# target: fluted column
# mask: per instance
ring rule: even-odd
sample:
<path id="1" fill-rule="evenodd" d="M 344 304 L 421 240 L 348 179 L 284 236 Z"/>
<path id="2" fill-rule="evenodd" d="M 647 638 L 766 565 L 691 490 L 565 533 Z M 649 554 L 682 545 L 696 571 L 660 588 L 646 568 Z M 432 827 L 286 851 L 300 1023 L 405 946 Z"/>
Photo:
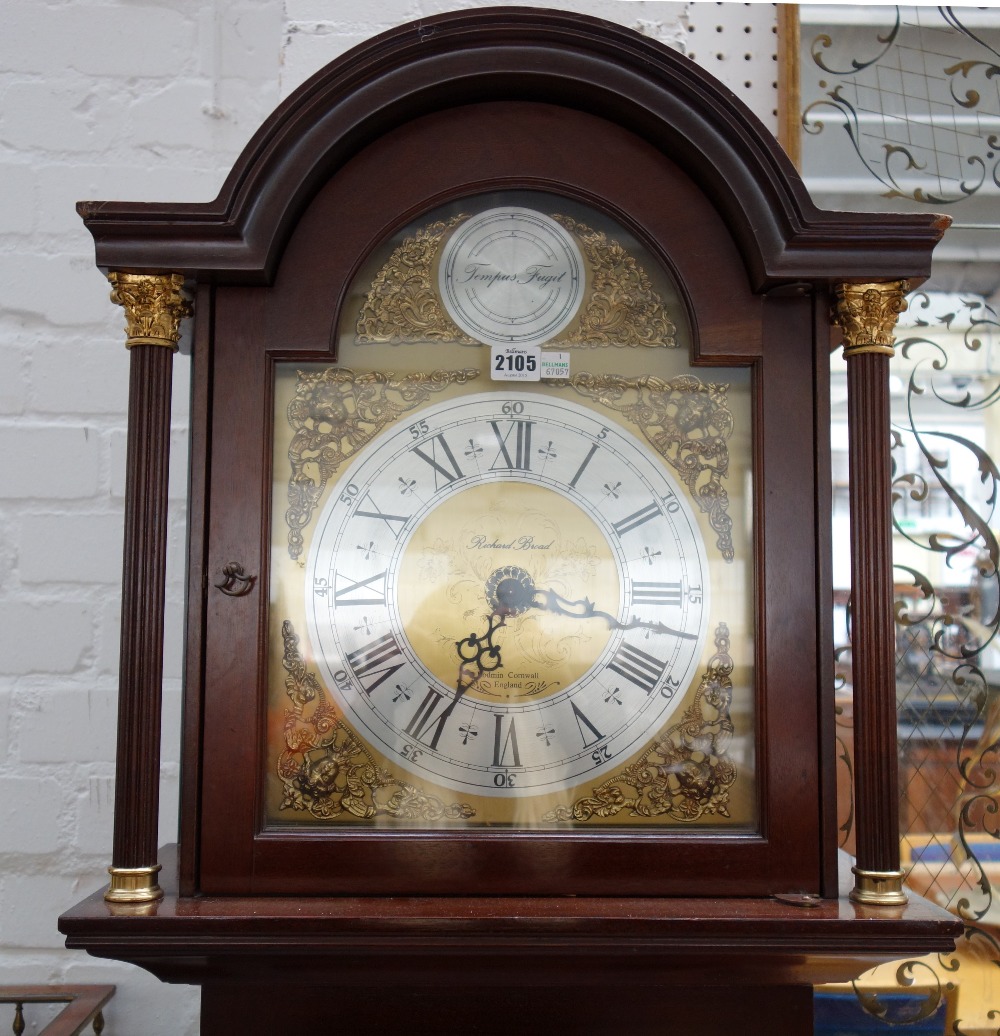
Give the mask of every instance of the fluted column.
<path id="1" fill-rule="evenodd" d="M 172 361 L 180 338 L 180 320 L 191 313 L 191 305 L 181 295 L 183 277 L 179 274 L 136 274 L 111 271 L 112 301 L 124 306 L 130 363 L 118 725 L 114 834 L 110 885 L 104 899 L 118 903 L 141 903 L 160 899 L 157 854 L 164 610 Z"/>
<path id="2" fill-rule="evenodd" d="M 906 281 L 836 285 L 834 319 L 844 333 L 844 355 L 847 366 L 850 451 L 850 515 L 852 546 L 852 660 L 854 704 L 856 847 L 855 884 L 850 898 L 865 904 L 893 906 L 905 903 L 899 853 L 895 670 L 895 632 L 893 607 L 889 371 L 898 314 L 905 309 Z"/>

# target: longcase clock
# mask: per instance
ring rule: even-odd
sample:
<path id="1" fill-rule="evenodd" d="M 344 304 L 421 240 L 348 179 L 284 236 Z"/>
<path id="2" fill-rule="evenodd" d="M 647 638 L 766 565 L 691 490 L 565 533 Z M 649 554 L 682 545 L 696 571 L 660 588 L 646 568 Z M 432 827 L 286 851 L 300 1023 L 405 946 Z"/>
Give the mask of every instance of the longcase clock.
<path id="1" fill-rule="evenodd" d="M 435 953 L 505 955 L 506 939 L 538 941 L 529 965 L 540 989 L 577 984 L 642 946 L 667 985 L 715 986 L 698 955 L 708 947 L 725 958 L 730 1020 L 771 986 L 783 1018 L 804 1018 L 808 981 L 851 974 L 859 958 L 947 947 L 953 925 L 903 895 L 893 824 L 891 621 L 886 595 L 885 364 L 905 284 L 925 278 L 942 220 L 818 212 L 774 142 L 744 108 L 690 62 L 624 29 L 578 16 L 513 8 L 443 16 L 378 37 L 328 66 L 285 102 L 250 143 L 215 202 L 203 205 L 84 204 L 81 210 L 132 320 L 132 498 L 147 502 L 128 519 L 118 818 L 107 919 L 63 918 L 73 938 L 205 986 L 206 1009 L 267 1017 L 266 997 L 216 981 L 240 952 L 211 923 L 228 915 L 235 937 L 264 939 L 246 974 L 262 976 L 280 959 L 302 985 L 357 941 L 406 991 L 397 1005 L 372 1008 L 385 1025 L 429 989 L 399 946 L 423 931 Z M 170 349 L 192 302 L 194 368 L 183 786 L 176 876 L 161 879 L 154 832 L 155 770 L 162 593 L 147 578 L 162 562 L 162 462 Z M 857 642 L 860 846 L 850 906 L 838 882 L 833 771 L 828 385 L 831 310 L 846 333 L 864 470 L 854 478 Z M 151 943 L 126 949 L 114 910 L 146 911 Z M 474 969 L 455 984 L 467 1012 L 493 980 Z M 640 994 L 625 1012 L 639 1024 L 657 1005 Z M 569 944 L 587 958 L 569 977 L 562 960 Z M 307 963 L 315 939 L 326 965 Z"/>

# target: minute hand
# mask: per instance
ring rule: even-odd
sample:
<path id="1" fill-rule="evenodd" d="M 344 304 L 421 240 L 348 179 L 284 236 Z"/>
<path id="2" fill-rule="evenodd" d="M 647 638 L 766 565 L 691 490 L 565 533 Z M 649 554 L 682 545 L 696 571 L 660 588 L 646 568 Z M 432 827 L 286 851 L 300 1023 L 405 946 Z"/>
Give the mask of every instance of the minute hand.
<path id="1" fill-rule="evenodd" d="M 622 622 L 606 611 L 600 610 L 587 598 L 571 601 L 552 590 L 535 588 L 530 606 L 569 617 L 582 619 L 597 618 L 604 620 L 611 629 L 629 630 L 636 629 L 646 629 L 656 633 L 670 635 L 682 639 L 697 640 L 699 635 L 675 629 L 659 622 L 642 620 L 634 618 L 628 622 Z"/>

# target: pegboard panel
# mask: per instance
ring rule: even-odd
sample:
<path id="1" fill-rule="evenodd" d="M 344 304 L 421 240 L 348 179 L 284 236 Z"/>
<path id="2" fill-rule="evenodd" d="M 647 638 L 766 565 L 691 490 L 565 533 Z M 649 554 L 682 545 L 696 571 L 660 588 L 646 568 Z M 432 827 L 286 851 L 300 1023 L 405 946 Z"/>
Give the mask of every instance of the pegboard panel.
<path id="1" fill-rule="evenodd" d="M 777 5 L 769 3 L 693 2 L 688 5 L 686 50 L 687 55 L 725 84 L 735 94 L 752 109 L 772 132 L 778 133 L 778 54 Z"/>

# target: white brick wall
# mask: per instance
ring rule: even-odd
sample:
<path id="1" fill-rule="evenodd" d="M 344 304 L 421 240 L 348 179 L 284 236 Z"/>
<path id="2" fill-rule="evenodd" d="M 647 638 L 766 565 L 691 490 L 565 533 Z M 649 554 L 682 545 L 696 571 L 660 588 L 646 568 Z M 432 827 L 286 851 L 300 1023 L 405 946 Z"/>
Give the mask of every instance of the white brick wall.
<path id="1" fill-rule="evenodd" d="M 370 35 L 412 18 L 475 5 L 455 0 L 256 0 L 0 0 L 0 983 L 115 982 L 119 990 L 107 1013 L 108 1036 L 181 1036 L 198 1031 L 197 990 L 161 984 L 137 969 L 64 950 L 55 924 L 59 913 L 102 884 L 111 846 L 121 533 L 128 359 L 123 346 L 122 319 L 93 263 L 93 244 L 73 208 L 77 199 L 204 200 L 213 197 L 242 146 L 280 100 L 322 65 Z M 161 838 L 175 839 L 181 666 L 183 501 L 188 361 L 178 355 L 176 369 L 166 660 Z M 602 15 L 682 48 L 686 41 L 686 4 L 648 0 L 553 0 L 548 6 Z M 0 1031 L 11 1017 L 0 1010 Z"/>

